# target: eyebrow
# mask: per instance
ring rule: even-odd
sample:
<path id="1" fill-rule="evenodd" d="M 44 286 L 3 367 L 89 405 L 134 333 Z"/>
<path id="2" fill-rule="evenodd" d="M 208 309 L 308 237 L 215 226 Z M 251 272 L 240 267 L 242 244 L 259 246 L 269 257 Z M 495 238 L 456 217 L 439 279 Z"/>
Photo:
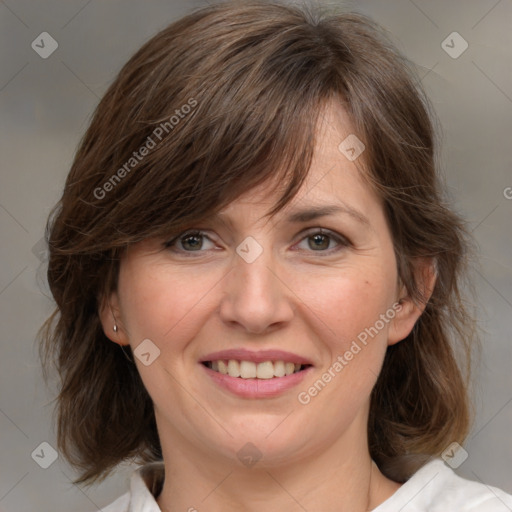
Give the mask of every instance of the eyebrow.
<path id="1" fill-rule="evenodd" d="M 290 223 L 302 223 L 338 213 L 343 213 L 348 215 L 360 223 L 369 227 L 370 225 L 368 218 L 359 211 L 347 205 L 342 206 L 338 205 L 324 205 L 322 206 L 313 207 L 306 209 L 298 210 L 290 214 L 285 220 Z"/>
<path id="2" fill-rule="evenodd" d="M 312 206 L 311 207 L 298 210 L 292 210 L 291 213 L 282 221 L 294 224 L 304 223 L 323 217 L 333 215 L 338 213 L 347 214 L 363 226 L 371 228 L 371 224 L 368 218 L 362 213 L 356 209 L 347 205 L 331 204 L 326 205 Z M 210 217 L 213 222 L 220 221 L 233 227 L 233 222 L 231 218 L 222 213 L 219 212 Z"/>

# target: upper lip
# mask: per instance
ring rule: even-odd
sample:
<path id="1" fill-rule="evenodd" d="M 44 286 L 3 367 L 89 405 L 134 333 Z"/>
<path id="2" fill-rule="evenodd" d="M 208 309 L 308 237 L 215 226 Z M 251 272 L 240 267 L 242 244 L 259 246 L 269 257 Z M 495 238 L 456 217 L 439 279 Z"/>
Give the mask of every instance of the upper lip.
<path id="1" fill-rule="evenodd" d="M 211 353 L 201 358 L 199 362 L 226 360 L 251 361 L 257 363 L 269 361 L 278 361 L 291 362 L 297 364 L 307 365 L 312 365 L 312 362 L 306 358 L 293 353 L 281 350 L 271 350 L 251 351 L 244 349 L 230 349 Z"/>

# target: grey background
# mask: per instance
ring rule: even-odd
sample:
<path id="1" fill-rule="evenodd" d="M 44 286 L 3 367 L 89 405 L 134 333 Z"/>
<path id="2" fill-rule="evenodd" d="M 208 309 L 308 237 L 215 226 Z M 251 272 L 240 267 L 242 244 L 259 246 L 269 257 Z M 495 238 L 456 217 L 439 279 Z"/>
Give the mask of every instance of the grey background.
<path id="1" fill-rule="evenodd" d="M 51 419 L 53 393 L 42 382 L 35 342 L 36 331 L 53 307 L 44 284 L 44 255 L 40 244 L 47 215 L 59 196 L 74 153 L 95 105 L 124 62 L 146 40 L 176 18 L 205 2 L 120 0 L 44 1 L 7 0 L 0 3 L 0 157 L 1 167 L 0 210 L 0 326 L 0 511 L 98 511 L 126 490 L 126 479 L 133 468 L 126 466 L 100 486 L 88 489 L 71 484 L 72 469 L 60 458 L 46 470 L 39 467 L 30 455 L 44 441 L 56 446 Z M 477 421 L 465 447 L 470 456 L 456 472 L 470 479 L 479 480 L 512 493 L 512 371 L 512 347 L 509 322 L 512 312 L 511 200 L 505 197 L 504 190 L 512 185 L 511 161 L 512 105 L 512 0 L 430 1 L 419 0 L 363 1 L 344 2 L 347 8 L 368 14 L 389 30 L 399 48 L 417 65 L 419 74 L 437 112 L 443 128 L 443 170 L 455 207 L 468 218 L 480 248 L 481 266 L 474 271 L 480 323 L 485 330 L 483 361 L 477 374 Z M 60 46 L 48 59 L 42 59 L 30 46 L 41 32 L 48 31 Z M 455 30 L 470 44 L 461 56 L 453 60 L 440 45 Z"/>

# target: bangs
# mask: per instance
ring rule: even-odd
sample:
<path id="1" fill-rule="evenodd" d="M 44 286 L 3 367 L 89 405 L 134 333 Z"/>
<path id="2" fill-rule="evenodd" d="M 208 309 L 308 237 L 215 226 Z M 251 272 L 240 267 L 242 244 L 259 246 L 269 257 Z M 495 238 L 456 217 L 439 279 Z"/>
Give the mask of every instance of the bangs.
<path id="1" fill-rule="evenodd" d="M 90 132 L 105 133 L 107 125 L 113 143 L 109 148 L 104 144 L 84 156 L 98 164 L 98 158 L 103 157 L 103 170 L 92 175 L 92 181 L 83 187 L 92 197 L 95 208 L 103 208 L 105 223 L 95 243 L 113 247 L 150 237 L 167 235 L 170 230 L 205 219 L 257 185 L 267 181 L 282 194 L 268 215 L 274 215 L 295 196 L 307 175 L 313 156 L 318 119 L 326 100 L 334 94 L 326 86 L 333 83 L 329 47 L 320 43 L 318 33 L 310 25 L 287 26 L 285 34 L 279 31 L 279 23 L 266 22 L 264 26 L 234 26 L 224 19 L 217 19 L 215 28 L 204 26 L 212 20 L 198 20 L 196 30 L 199 35 L 180 42 L 180 55 L 175 42 L 180 39 L 180 29 L 172 26 L 155 41 L 146 44 L 126 65 L 97 109 L 109 115 L 93 121 L 104 125 L 91 128 Z M 108 109 L 108 103 L 119 104 L 118 110 Z M 112 232 L 118 233 L 118 239 L 113 242 Z M 210 31 L 208 37 L 201 38 L 200 34 Z"/>

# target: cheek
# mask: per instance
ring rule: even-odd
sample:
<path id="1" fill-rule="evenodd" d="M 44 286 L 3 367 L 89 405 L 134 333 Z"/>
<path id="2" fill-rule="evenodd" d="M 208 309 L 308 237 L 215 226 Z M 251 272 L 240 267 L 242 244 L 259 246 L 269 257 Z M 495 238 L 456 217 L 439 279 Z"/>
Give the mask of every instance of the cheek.
<path id="1" fill-rule="evenodd" d="M 355 424 L 357 428 L 366 429 L 367 413 L 371 394 L 381 369 L 387 347 L 387 324 L 381 329 L 374 329 L 381 313 L 386 311 L 383 300 L 377 300 L 374 294 L 370 293 L 366 300 L 362 300 L 365 294 L 361 294 L 361 300 L 351 300 L 350 294 L 341 293 L 336 296 L 339 301 L 340 306 L 324 312 L 325 321 L 330 322 L 329 329 L 323 326 L 322 342 L 327 350 L 326 357 L 322 359 L 322 368 L 303 383 L 298 392 L 296 397 L 300 411 L 309 418 L 323 418 L 322 422 L 317 426 L 315 434 L 324 439 L 336 439 L 339 434 Z M 353 292 L 360 291 L 360 287 L 354 285 Z M 346 282 L 345 292 L 351 289 Z"/>
<path id="2" fill-rule="evenodd" d="M 331 336 L 331 360 L 329 367 L 336 375 L 331 391 L 337 388 L 336 394 L 339 400 L 357 400 L 365 397 L 370 392 L 380 371 L 387 347 L 388 330 L 395 313 L 393 308 L 394 296 L 392 282 L 394 274 L 388 273 L 391 279 L 384 273 L 368 273 L 353 275 L 342 280 L 331 288 L 331 297 L 324 305 L 328 321 L 335 336 Z"/>
<path id="3" fill-rule="evenodd" d="M 299 296 L 304 298 L 304 303 L 317 318 L 320 322 L 320 327 L 326 334 L 326 339 L 330 339 L 333 349 L 341 350 L 367 328 L 373 326 L 380 316 L 390 308 L 394 299 L 392 283 L 393 273 L 385 271 L 378 266 L 373 267 L 369 265 L 364 268 L 348 268 L 329 275 L 320 276 L 316 279 L 309 277 L 304 277 L 300 285 Z"/>
<path id="4" fill-rule="evenodd" d="M 184 410 L 190 405 L 179 391 L 181 386 L 176 386 L 174 376 L 183 375 L 183 368 L 189 368 L 192 360 L 189 353 L 189 345 L 205 322 L 206 291 L 213 287 L 203 280 L 192 278 L 176 269 L 164 264 L 142 258 L 129 261 L 120 269 L 118 289 L 123 323 L 129 336 L 129 343 L 134 351 L 143 340 L 149 339 L 158 348 L 159 354 L 153 359 L 154 349 L 152 349 L 151 363 L 147 366 L 136 357 L 134 359 L 143 382 L 157 408 L 171 400 Z"/>
<path id="5" fill-rule="evenodd" d="M 347 268 L 309 287 L 308 305 L 315 315 L 310 315 L 312 324 L 311 328 L 322 342 L 318 345 L 324 353 L 322 360 L 322 370 L 302 387 L 299 402 L 303 404 L 311 402 L 315 404 L 309 411 L 317 410 L 320 415 L 325 407 L 333 408 L 340 421 L 344 421 L 357 411 L 368 398 L 380 371 L 387 347 L 387 334 L 394 311 L 392 307 L 394 296 L 393 292 L 394 272 L 386 271 L 378 265 L 369 265 L 364 267 Z"/>
<path id="6" fill-rule="evenodd" d="M 390 307 L 392 298 L 387 285 L 381 276 L 374 276 L 372 278 L 350 281 L 341 293 L 340 302 L 342 302 L 342 317 L 353 339 L 367 328 L 374 325 L 379 316 L 383 313 Z"/>
<path id="7" fill-rule="evenodd" d="M 175 350 L 179 347 L 181 339 L 190 339 L 201 324 L 200 318 L 204 313 L 207 300 L 207 292 L 214 286 L 205 280 L 193 279 L 190 275 L 163 264 L 145 264 L 144 260 L 133 264 L 128 264 L 121 269 L 119 283 L 119 292 L 123 321 L 127 328 L 132 346 L 137 345 L 143 338 L 148 338 L 155 342 L 161 350 Z M 167 340 L 173 340 L 172 345 Z"/>

